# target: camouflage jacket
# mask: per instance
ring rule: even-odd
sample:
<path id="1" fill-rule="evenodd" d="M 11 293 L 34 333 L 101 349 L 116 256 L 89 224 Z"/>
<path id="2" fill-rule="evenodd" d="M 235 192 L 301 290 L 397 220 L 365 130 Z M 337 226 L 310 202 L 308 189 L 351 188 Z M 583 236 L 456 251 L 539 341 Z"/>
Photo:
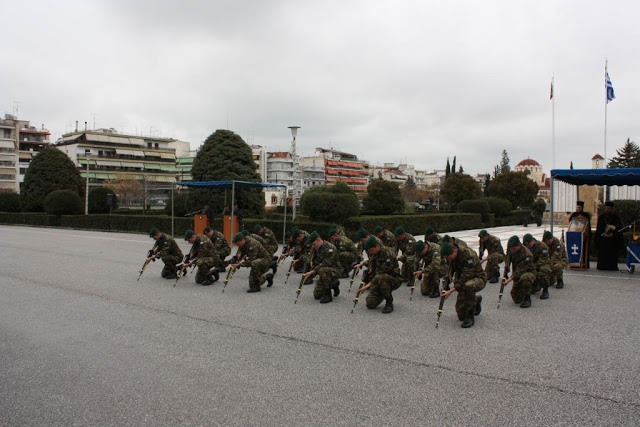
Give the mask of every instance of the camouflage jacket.
<path id="1" fill-rule="evenodd" d="M 550 263 L 549 250 L 547 246 L 544 242 L 540 241 L 536 241 L 534 246 L 530 250 L 533 256 L 533 261 L 536 267 L 537 272 L 538 271 L 550 268 Z"/>
<path id="2" fill-rule="evenodd" d="M 518 280 L 522 274 L 529 273 L 536 273 L 536 268 L 533 259 L 533 255 L 530 250 L 523 245 L 519 251 L 514 253 L 509 253 L 509 262 L 512 268 L 511 269 L 513 272 L 512 276 L 514 280 Z"/>
<path id="3" fill-rule="evenodd" d="M 383 234 L 381 238 L 379 238 L 382 242 L 384 246 L 393 249 L 397 255 L 397 242 L 395 237 L 394 234 L 387 230 L 383 230 Z"/>
<path id="4" fill-rule="evenodd" d="M 444 238 L 440 235 L 436 233 L 434 233 L 434 234 L 431 238 L 427 239 L 425 235 L 425 241 L 431 242 L 440 245 L 442 244 L 442 239 Z"/>
<path id="5" fill-rule="evenodd" d="M 210 239 L 214 246 L 217 251 L 220 252 L 224 249 L 230 249 L 229 245 L 226 239 L 222 233 L 216 230 L 213 230 L 213 234 L 211 238 Z"/>
<path id="6" fill-rule="evenodd" d="M 210 239 L 203 235 L 196 235 L 195 243 L 194 242 L 190 251 L 190 259 L 198 258 L 197 265 L 201 265 L 205 263 L 210 263 L 219 264 L 221 261 L 218 253 L 215 249 Z"/>
<path id="7" fill-rule="evenodd" d="M 481 241 L 479 247 L 479 253 L 481 258 L 485 250 L 486 250 L 489 256 L 495 253 L 498 253 L 504 256 L 505 254 L 504 250 L 501 243 L 500 239 L 493 235 L 489 235 L 489 239 L 485 242 Z"/>
<path id="8" fill-rule="evenodd" d="M 565 245 L 556 238 L 554 237 L 552 241 L 549 246 L 550 261 L 555 263 L 556 262 L 568 263 L 568 260 L 566 252 Z"/>
<path id="9" fill-rule="evenodd" d="M 390 248 L 382 246 L 381 247 L 377 254 L 370 257 L 370 268 L 372 272 L 371 279 L 379 274 L 385 274 L 397 277 L 400 275 L 400 272 L 394 250 Z"/>
<path id="10" fill-rule="evenodd" d="M 345 236 L 341 236 L 339 240 L 333 243 L 332 244 L 337 248 L 338 252 L 339 253 L 346 252 L 350 252 L 356 254 L 356 246 L 352 240 Z"/>
<path id="11" fill-rule="evenodd" d="M 415 255 L 415 245 L 416 241 L 413 235 L 409 233 L 405 233 L 405 237 L 401 240 L 397 239 L 397 246 L 398 250 L 402 252 L 404 256 L 408 256 Z"/>
<path id="12" fill-rule="evenodd" d="M 308 244 L 307 242 L 309 235 L 305 230 L 301 230 L 301 234 L 303 237 L 301 241 L 298 241 L 296 238 L 294 249 L 294 256 L 297 258 L 302 255 L 310 253 L 311 249 L 310 243 Z"/>
<path id="13" fill-rule="evenodd" d="M 451 273 L 454 277 L 453 283 L 457 289 L 468 281 L 477 278 L 485 278 L 486 276 L 479 259 L 476 253 L 471 249 L 467 247 L 458 247 L 456 258 L 451 263 Z"/>
<path id="14" fill-rule="evenodd" d="M 323 244 L 319 249 L 313 251 L 313 258 L 312 267 L 315 271 L 316 268 L 338 268 L 338 251 L 336 247 L 331 243 L 325 240 Z"/>
<path id="15" fill-rule="evenodd" d="M 238 249 L 237 257 L 239 259 L 243 257 L 247 257 L 240 263 L 241 266 L 246 267 L 251 266 L 252 262 L 258 259 L 270 259 L 271 258 L 267 253 L 263 246 L 256 240 L 251 237 L 247 236 L 245 239 L 245 243 L 242 247 Z"/>
<path id="16" fill-rule="evenodd" d="M 451 243 L 459 247 L 459 248 L 463 248 L 468 247 L 468 244 L 464 241 L 460 239 L 453 237 L 451 239 Z"/>
<path id="17" fill-rule="evenodd" d="M 361 262 L 366 266 L 370 265 L 369 264 L 369 260 L 364 260 L 364 255 L 367 251 L 364 251 L 364 243 L 368 238 L 370 236 L 374 236 L 381 248 L 385 247 L 382 241 L 377 237 L 373 235 L 368 235 L 362 242 L 362 240 L 357 244 L 356 249 L 356 255 L 360 257 L 361 257 Z M 368 258 L 368 253 L 367 256 Z"/>
<path id="18" fill-rule="evenodd" d="M 260 236 L 256 234 L 251 233 L 247 236 L 255 240 L 259 243 L 264 247 L 266 247 L 266 243 L 264 239 Z"/>
<path id="19" fill-rule="evenodd" d="M 272 253 L 273 253 L 277 250 L 278 246 L 278 242 L 273 231 L 265 227 L 264 226 L 263 232 L 261 236 L 265 242 L 265 245 L 263 245 L 266 249 Z"/>
<path id="20" fill-rule="evenodd" d="M 422 255 L 418 254 L 419 260 L 423 263 L 422 268 L 423 274 L 427 275 L 436 274 L 439 278 L 443 273 L 443 261 L 440 254 L 440 247 L 437 243 L 429 242 L 424 243 L 428 248 L 427 254 Z"/>
<path id="21" fill-rule="evenodd" d="M 183 253 L 174 239 L 170 236 L 164 233 L 162 233 L 160 238 L 157 242 L 158 246 L 155 252 L 159 258 L 163 258 L 169 256 L 175 256 L 181 258 L 183 257 Z"/>

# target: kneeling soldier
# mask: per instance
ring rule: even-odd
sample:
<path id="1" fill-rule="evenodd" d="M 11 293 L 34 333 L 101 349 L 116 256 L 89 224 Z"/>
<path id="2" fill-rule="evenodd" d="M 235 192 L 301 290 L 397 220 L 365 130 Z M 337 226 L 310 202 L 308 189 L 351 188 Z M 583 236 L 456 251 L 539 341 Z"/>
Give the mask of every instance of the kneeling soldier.
<path id="1" fill-rule="evenodd" d="M 185 234 L 185 240 L 192 244 L 192 248 L 190 251 L 190 261 L 184 264 L 184 268 L 191 266 L 194 262 L 198 267 L 195 280 L 197 284 L 204 286 L 212 285 L 215 281 L 210 270 L 220 264 L 220 258 L 209 238 L 203 235 L 196 235 L 192 230 L 188 230 Z"/>
<path id="2" fill-rule="evenodd" d="M 529 249 L 523 246 L 517 236 L 513 236 L 508 240 L 509 264 L 505 266 L 506 270 L 512 268 L 512 274 L 510 278 L 505 281 L 505 285 L 513 281 L 512 289 L 510 293 L 514 302 L 520 305 L 521 308 L 527 308 L 531 306 L 531 294 L 533 284 L 536 279 L 536 269 L 533 260 L 533 256 Z"/>
<path id="3" fill-rule="evenodd" d="M 146 260 L 149 262 L 159 257 L 165 264 L 161 273 L 161 277 L 168 279 L 175 279 L 177 276 L 177 270 L 176 265 L 182 261 L 183 255 L 179 247 L 173 238 L 165 233 L 161 233 L 157 228 L 153 228 L 148 235 L 157 242 L 157 248 L 152 255 Z"/>
<path id="4" fill-rule="evenodd" d="M 315 285 L 314 292 L 315 299 L 319 299 L 321 303 L 328 303 L 332 301 L 332 288 L 335 296 L 339 295 L 339 278 L 340 270 L 338 260 L 338 251 L 334 245 L 323 240 L 315 230 L 309 236 L 308 241 L 312 250 L 312 255 L 311 270 L 303 275 L 307 278 L 319 275 L 319 279 Z"/>
<path id="5" fill-rule="evenodd" d="M 277 252 L 278 248 L 278 243 L 274 233 L 269 229 L 258 224 L 254 228 L 254 233 L 262 238 L 265 242 L 264 246 L 268 254 L 272 256 Z"/>
<path id="6" fill-rule="evenodd" d="M 224 260 L 231 254 L 231 249 L 224 235 L 220 232 L 209 227 L 205 227 L 203 231 L 204 235 L 210 239 L 220 258 L 221 264 L 218 266 L 220 271 L 224 271 L 225 267 L 224 264 Z"/>
<path id="7" fill-rule="evenodd" d="M 377 236 L 383 243 L 384 246 L 390 248 L 394 251 L 394 254 L 397 254 L 397 244 L 396 239 L 394 235 L 391 231 L 385 229 L 380 226 L 376 226 L 373 231 L 373 234 Z"/>
<path id="8" fill-rule="evenodd" d="M 398 251 L 402 251 L 402 255 L 398 257 L 398 261 L 402 262 L 401 279 L 403 282 L 408 281 L 407 286 L 412 286 L 415 280 L 414 272 L 417 268 L 415 249 L 415 244 L 416 240 L 412 234 L 406 233 L 403 227 L 400 226 L 396 228 L 395 233 L 397 247 Z"/>
<path id="9" fill-rule="evenodd" d="M 395 249 L 387 247 L 381 246 L 378 239 L 371 235 L 365 243 L 364 247 L 369 257 L 369 266 L 371 273 L 369 277 L 370 282 L 362 287 L 361 291 L 371 288 L 366 300 L 366 306 L 370 309 L 376 308 L 382 301 L 386 301 L 382 313 L 387 314 L 393 312 L 393 299 L 392 292 L 400 287 L 401 283 L 398 264 L 395 254 Z"/>
<path id="10" fill-rule="evenodd" d="M 338 252 L 338 260 L 341 272 L 340 277 L 343 278 L 347 278 L 348 274 L 357 258 L 356 251 L 356 247 L 353 241 L 347 237 L 340 234 L 339 228 L 333 225 L 329 233 L 329 238 L 331 242 L 336 248 Z"/>
<path id="11" fill-rule="evenodd" d="M 550 282 L 551 271 L 549 254 L 549 250 L 546 244 L 542 241 L 538 241 L 530 234 L 525 234 L 523 237 L 523 243 L 531 252 L 533 256 L 533 261 L 536 268 L 536 279 L 532 288 L 532 293 L 535 293 L 543 289 L 539 299 L 548 299 L 549 296 L 548 289 Z"/>
<path id="12" fill-rule="evenodd" d="M 486 276 L 479 259 L 474 251 L 467 247 L 460 247 L 455 244 L 447 242 L 443 242 L 441 246 L 441 255 L 450 265 L 454 288 L 444 293 L 447 298 L 454 290 L 458 292 L 456 303 L 456 310 L 458 318 L 464 323 L 460 324 L 462 328 L 471 328 L 474 324 L 474 316 L 481 314 L 481 305 L 482 297 L 475 294 L 485 288 L 486 282 Z"/>
<path id="13" fill-rule="evenodd" d="M 260 292 L 260 287 L 266 280 L 268 283 L 267 287 L 273 286 L 273 273 L 267 273 L 271 263 L 271 258 L 261 244 L 250 236 L 244 236 L 242 232 L 238 232 L 231 241 L 238 247 L 237 258 L 237 264 L 233 264 L 231 268 L 246 267 L 251 267 L 249 278 L 249 288 L 247 293 Z"/>
<path id="14" fill-rule="evenodd" d="M 440 253 L 440 247 L 437 243 L 418 241 L 415 245 L 415 250 L 418 260 L 423 262 L 422 270 L 414 271 L 416 279 L 422 278 L 421 287 L 421 294 L 433 298 L 440 297 L 439 282 L 440 277 L 445 274 L 442 259 Z"/>
<path id="15" fill-rule="evenodd" d="M 543 235 L 543 240 L 549 249 L 550 259 L 552 274 L 550 280 L 550 285 L 556 284 L 556 288 L 560 289 L 564 287 L 563 278 L 563 269 L 567 267 L 568 261 L 565 246 L 558 239 L 554 237 L 550 231 L 545 231 Z"/>
<path id="16" fill-rule="evenodd" d="M 481 259 L 481 263 L 487 262 L 485 269 L 486 276 L 489 280 L 489 283 L 498 283 L 500 278 L 499 264 L 503 262 L 505 258 L 505 254 L 499 238 L 488 233 L 487 230 L 481 230 L 478 235 L 479 239 L 479 256 Z M 482 259 L 482 257 L 485 250 L 487 251 L 487 257 Z"/>

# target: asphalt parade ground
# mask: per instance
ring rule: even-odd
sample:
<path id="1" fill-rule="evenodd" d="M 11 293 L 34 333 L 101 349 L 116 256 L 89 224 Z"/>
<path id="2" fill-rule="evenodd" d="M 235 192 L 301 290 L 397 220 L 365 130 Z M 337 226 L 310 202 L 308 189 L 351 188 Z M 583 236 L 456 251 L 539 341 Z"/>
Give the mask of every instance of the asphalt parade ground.
<path id="1" fill-rule="evenodd" d="M 207 288 L 195 284 L 193 273 L 177 282 L 160 278 L 161 262 L 152 263 L 138 282 L 138 272 L 153 241 L 143 235 L 7 226 L 0 228 L 0 425 L 546 425 L 639 425 L 640 416 L 640 338 L 639 325 L 640 275 L 592 270 L 565 271 L 565 289 L 550 289 L 550 298 L 544 302 L 534 295 L 532 308 L 522 309 L 511 301 L 508 291 L 497 310 L 498 284 L 488 284 L 482 292 L 483 310 L 473 328 L 462 330 L 454 310 L 455 294 L 446 302 L 439 328 L 435 329 L 437 301 L 416 293 L 409 302 L 410 288 L 403 286 L 394 293 L 394 313 L 366 309 L 363 298 L 352 315 L 354 290 L 348 293 L 349 279 L 341 279 L 341 294 L 330 304 L 320 304 L 312 297 L 312 286 L 305 286 L 296 305 L 294 294 L 301 276 L 295 273 L 284 285 L 289 259 L 278 270 L 273 287 L 248 295 L 248 269 L 239 270 L 222 294 L 222 280 Z M 490 229 L 503 240 L 529 232 L 540 238 L 543 227 Z M 477 247 L 477 230 L 452 234 Z M 185 253 L 189 246 L 183 239 L 176 239 Z"/>

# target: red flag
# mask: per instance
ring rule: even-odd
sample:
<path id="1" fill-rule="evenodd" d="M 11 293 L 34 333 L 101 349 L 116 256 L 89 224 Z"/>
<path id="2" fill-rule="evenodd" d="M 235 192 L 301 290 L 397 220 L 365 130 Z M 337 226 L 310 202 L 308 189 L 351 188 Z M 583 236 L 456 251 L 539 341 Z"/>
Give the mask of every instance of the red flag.
<path id="1" fill-rule="evenodd" d="M 553 99 L 553 81 L 551 82 L 550 95 L 550 99 Z"/>

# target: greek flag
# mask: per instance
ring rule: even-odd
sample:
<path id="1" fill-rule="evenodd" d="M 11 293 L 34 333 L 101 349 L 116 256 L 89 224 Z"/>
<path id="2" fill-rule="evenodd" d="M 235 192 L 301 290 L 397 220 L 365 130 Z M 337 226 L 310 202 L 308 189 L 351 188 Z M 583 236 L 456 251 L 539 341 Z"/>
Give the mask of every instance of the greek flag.
<path id="1" fill-rule="evenodd" d="M 615 99 L 614 89 L 613 89 L 611 81 L 609 77 L 608 72 L 606 72 L 606 88 L 607 102 L 609 102 Z"/>

